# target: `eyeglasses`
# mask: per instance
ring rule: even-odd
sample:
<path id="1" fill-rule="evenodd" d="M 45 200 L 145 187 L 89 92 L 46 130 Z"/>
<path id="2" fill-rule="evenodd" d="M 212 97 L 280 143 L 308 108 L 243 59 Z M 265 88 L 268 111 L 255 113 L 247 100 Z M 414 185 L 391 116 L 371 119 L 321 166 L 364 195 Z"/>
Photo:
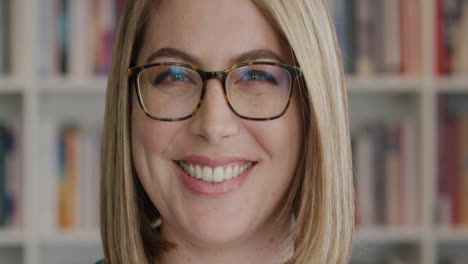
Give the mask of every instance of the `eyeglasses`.
<path id="1" fill-rule="evenodd" d="M 280 117 L 287 111 L 293 92 L 293 81 L 302 74 L 298 67 L 274 62 L 264 62 L 256 61 L 242 63 L 232 66 L 223 71 L 215 72 L 204 71 L 193 65 L 171 62 L 157 63 L 129 68 L 128 73 L 129 81 L 133 82 L 136 89 L 138 101 L 145 114 L 151 118 L 163 121 L 178 121 L 187 119 L 195 115 L 201 106 L 206 89 L 206 81 L 212 78 L 218 79 L 222 82 L 224 96 L 231 110 L 239 117 L 251 120 L 272 120 Z"/>

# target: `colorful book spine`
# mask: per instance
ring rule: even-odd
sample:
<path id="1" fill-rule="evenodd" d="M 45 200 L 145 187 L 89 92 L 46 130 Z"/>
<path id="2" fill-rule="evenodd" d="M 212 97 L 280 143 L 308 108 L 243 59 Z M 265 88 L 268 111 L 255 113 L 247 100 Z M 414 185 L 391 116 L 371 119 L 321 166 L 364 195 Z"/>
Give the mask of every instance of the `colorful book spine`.
<path id="1" fill-rule="evenodd" d="M 468 39 L 467 35 L 468 31 L 468 2 L 459 0 L 436 0 L 436 30 L 435 35 L 436 57 L 437 61 L 436 66 L 436 74 L 441 75 L 464 74 L 468 74 Z"/>
<path id="2" fill-rule="evenodd" d="M 70 4 L 68 0 L 58 0 L 57 4 L 59 12 L 58 13 L 58 49 L 58 53 L 59 51 L 58 58 L 58 68 L 60 74 L 65 74 L 69 72 L 69 52 L 70 46 L 69 48 L 70 35 L 69 37 L 70 31 L 70 7 L 69 9 Z"/>
<path id="3" fill-rule="evenodd" d="M 6 125 L 2 123 L 0 126 L 0 227 L 15 228 L 22 226 L 21 201 L 21 192 L 20 157 L 19 153 L 20 147 L 18 125 L 15 123 Z"/>
<path id="4" fill-rule="evenodd" d="M 448 96 L 439 96 L 438 101 L 439 114 L 438 119 L 439 124 L 438 129 L 438 165 L 438 178 L 438 224 L 445 226 L 468 226 L 468 197 L 467 193 L 468 187 L 468 112 L 459 112 L 452 110 L 448 110 L 449 104 L 455 109 L 453 102 L 449 101 Z"/>
<path id="5" fill-rule="evenodd" d="M 47 230 L 64 229 L 81 229 L 94 230 L 98 228 L 99 222 L 99 181 L 100 139 L 99 130 L 94 126 L 88 126 L 73 124 L 62 125 L 49 121 L 44 123 L 42 129 L 45 149 L 52 148 L 51 155 L 44 155 L 42 163 L 44 176 L 44 188 L 52 194 L 44 196 L 44 215 L 42 220 Z"/>

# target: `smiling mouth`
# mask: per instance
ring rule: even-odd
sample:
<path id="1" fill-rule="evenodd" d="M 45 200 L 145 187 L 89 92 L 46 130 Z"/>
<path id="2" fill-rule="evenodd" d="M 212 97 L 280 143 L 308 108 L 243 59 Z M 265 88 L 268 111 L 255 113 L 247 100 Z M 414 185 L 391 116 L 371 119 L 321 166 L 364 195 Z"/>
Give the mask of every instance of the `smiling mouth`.
<path id="1" fill-rule="evenodd" d="M 208 183 L 219 183 L 225 181 L 230 180 L 237 177 L 242 174 L 247 170 L 255 166 L 257 162 L 248 162 L 244 164 L 234 164 L 226 166 L 218 166 L 214 168 L 197 164 L 193 164 L 187 163 L 183 161 L 176 161 L 176 163 L 186 174 L 190 176 Z"/>

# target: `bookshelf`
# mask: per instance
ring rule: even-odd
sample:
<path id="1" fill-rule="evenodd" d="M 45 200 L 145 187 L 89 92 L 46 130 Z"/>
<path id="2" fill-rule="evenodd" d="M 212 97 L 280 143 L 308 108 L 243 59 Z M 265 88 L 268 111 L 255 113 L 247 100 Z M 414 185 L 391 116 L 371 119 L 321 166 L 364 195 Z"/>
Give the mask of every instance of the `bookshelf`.
<path id="1" fill-rule="evenodd" d="M 42 1 L 51 4 L 50 0 L 11 0 L 11 47 L 8 73 L 0 73 L 0 124 L 13 121 L 19 123 L 20 130 L 17 136 L 20 142 L 21 181 L 19 205 L 22 221 L 19 227 L 0 227 L 0 263 L 27 264 L 66 263 L 92 263 L 102 256 L 98 229 L 94 228 L 78 228 L 63 230 L 50 225 L 44 215 L 51 204 L 46 204 L 47 176 L 44 170 L 43 156 L 51 151 L 43 148 L 43 125 L 51 122 L 56 125 L 66 121 L 85 126 L 99 124 L 103 116 L 106 78 L 103 74 L 84 73 L 79 69 L 68 74 L 39 74 L 38 69 L 42 56 L 39 50 L 42 32 L 35 27 L 40 19 Z M 373 263 L 450 264 L 466 263 L 468 256 L 468 226 L 439 225 L 437 204 L 439 199 L 438 182 L 439 159 L 438 154 L 438 97 L 445 96 L 463 107 L 468 105 L 468 75 L 436 75 L 437 56 L 434 52 L 436 43 L 436 0 L 421 0 L 420 32 L 421 38 L 419 48 L 421 55 L 418 60 L 421 73 L 408 75 L 395 72 L 385 72 L 357 74 L 348 74 L 346 80 L 349 97 L 351 131 L 354 135 L 365 126 L 380 121 L 397 123 L 403 118 L 412 118 L 415 132 L 414 157 L 414 167 L 417 183 L 410 198 L 418 202 L 417 213 L 418 219 L 415 224 L 375 224 L 358 227 L 351 264 Z M 334 3 L 339 0 L 327 0 Z"/>

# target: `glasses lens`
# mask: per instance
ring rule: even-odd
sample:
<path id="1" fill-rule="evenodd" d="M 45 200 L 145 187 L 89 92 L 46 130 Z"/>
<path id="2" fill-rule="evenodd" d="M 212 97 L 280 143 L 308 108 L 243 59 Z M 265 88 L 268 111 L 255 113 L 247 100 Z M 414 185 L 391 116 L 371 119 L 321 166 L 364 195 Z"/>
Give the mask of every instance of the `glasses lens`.
<path id="1" fill-rule="evenodd" d="M 153 66 L 142 71 L 138 78 L 139 87 L 143 103 L 147 111 L 153 116 L 161 118 L 180 118 L 188 116 L 195 110 L 202 92 L 202 80 L 197 72 L 189 68 L 178 66 Z"/>
<path id="2" fill-rule="evenodd" d="M 272 65 L 264 65 L 259 64 L 255 65 L 250 65 L 241 67 L 234 70 L 229 74 L 226 81 L 228 96 L 232 106 L 238 114 L 248 117 L 255 118 L 267 118 L 274 117 L 282 113 L 285 109 L 288 103 L 290 92 L 292 79 L 288 71 L 280 67 Z"/>

